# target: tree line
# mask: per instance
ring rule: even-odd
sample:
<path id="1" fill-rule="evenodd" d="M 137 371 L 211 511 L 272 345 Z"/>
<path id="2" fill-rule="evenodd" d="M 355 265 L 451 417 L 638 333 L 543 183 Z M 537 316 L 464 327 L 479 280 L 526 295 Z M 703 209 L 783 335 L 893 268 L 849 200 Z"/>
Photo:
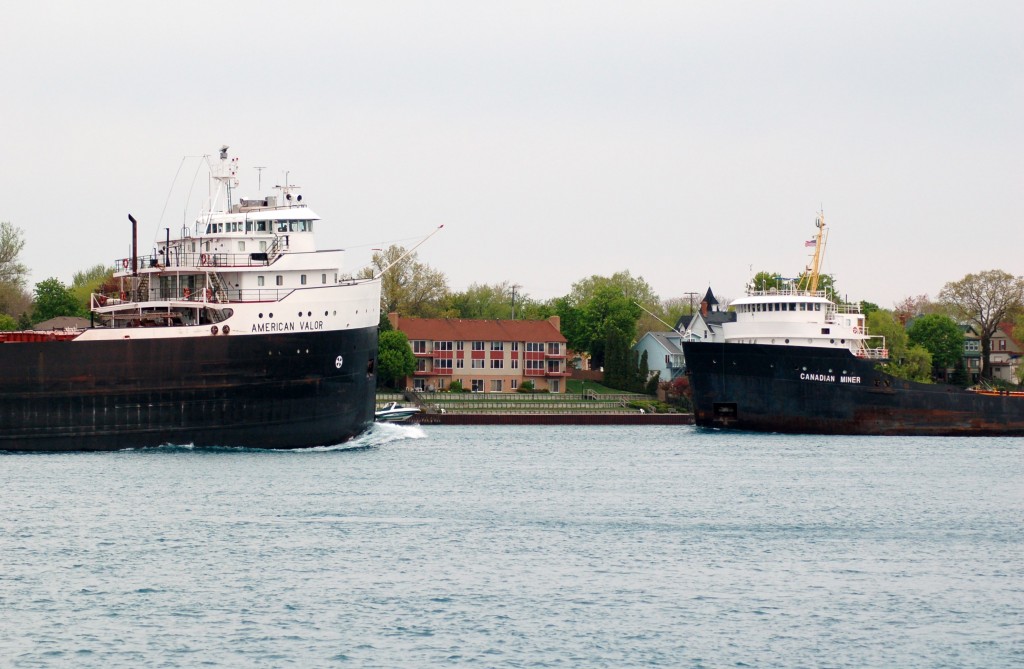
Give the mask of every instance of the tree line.
<path id="1" fill-rule="evenodd" d="M 546 300 L 535 300 L 510 279 L 494 284 L 474 283 L 463 291 L 452 291 L 443 271 L 433 268 L 398 244 L 373 254 L 371 264 L 355 276 L 364 278 L 382 274 L 381 328 L 388 331 L 387 314 L 395 311 L 406 317 L 486 319 L 545 319 L 557 314 L 570 349 L 589 358 L 592 369 L 603 368 L 618 388 L 642 390 L 649 382 L 645 361 L 633 355 L 630 347 L 648 331 L 669 331 L 679 318 L 697 307 L 684 297 L 661 299 L 644 279 L 625 270 L 606 276 L 593 275 L 576 281 L 566 295 Z M 982 376 L 991 380 L 991 341 L 1000 323 L 1017 320 L 1016 338 L 1024 340 L 1024 278 L 997 269 L 968 275 L 944 286 L 935 302 L 924 296 L 907 298 L 887 311 L 870 302 L 861 302 L 871 332 L 884 337 L 891 356 L 890 371 L 905 378 L 924 380 L 941 377 L 942 370 L 953 369 L 962 361 L 964 325 L 970 325 L 979 335 L 983 365 Z M 100 264 L 74 274 L 70 287 L 53 276 L 36 284 L 30 292 L 26 287 L 28 270 L 19 260 L 24 244 L 22 231 L 8 222 L 0 222 L 0 330 L 29 329 L 32 325 L 57 316 L 88 316 L 90 294 L 112 279 L 112 268 Z M 779 273 L 763 271 L 755 275 L 752 287 L 765 289 L 782 287 L 785 281 Z M 822 275 L 820 286 L 832 294 L 838 294 L 833 276 Z"/>

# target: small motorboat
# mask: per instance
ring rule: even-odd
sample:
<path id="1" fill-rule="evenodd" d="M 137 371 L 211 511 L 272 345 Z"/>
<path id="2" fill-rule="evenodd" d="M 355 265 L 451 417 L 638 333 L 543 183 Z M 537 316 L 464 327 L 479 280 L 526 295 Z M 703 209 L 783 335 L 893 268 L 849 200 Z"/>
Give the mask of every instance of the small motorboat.
<path id="1" fill-rule="evenodd" d="M 396 402 L 390 402 L 375 412 L 375 420 L 378 422 L 404 422 L 421 411 L 418 407 L 406 407 L 401 405 Z"/>

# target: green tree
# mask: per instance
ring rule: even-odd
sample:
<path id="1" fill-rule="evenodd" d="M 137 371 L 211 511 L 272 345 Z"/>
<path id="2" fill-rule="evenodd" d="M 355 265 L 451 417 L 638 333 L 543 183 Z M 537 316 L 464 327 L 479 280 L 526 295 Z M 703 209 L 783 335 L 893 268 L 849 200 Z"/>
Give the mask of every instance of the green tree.
<path id="1" fill-rule="evenodd" d="M 555 301 L 555 309 L 561 320 L 561 330 L 573 350 L 590 353 L 593 365 L 597 367 L 606 366 L 605 353 L 609 331 L 615 329 L 624 337 L 627 349 L 635 339 L 637 323 L 644 311 L 639 304 L 657 304 L 659 300 L 648 284 L 640 277 L 633 277 L 627 270 L 608 277 L 593 275 L 574 284 L 569 295 Z"/>
<path id="2" fill-rule="evenodd" d="M 1024 307 L 1024 277 L 1017 277 L 1000 270 L 992 270 L 967 275 L 959 281 L 947 283 L 940 293 L 939 298 L 956 318 L 976 325 L 981 343 L 982 370 L 981 377 L 992 380 L 991 355 L 991 339 L 1001 322 L 1016 316 Z"/>
<path id="3" fill-rule="evenodd" d="M 70 288 L 66 287 L 62 282 L 55 278 L 50 278 L 36 284 L 35 289 L 35 300 L 32 318 L 33 324 L 41 322 L 58 316 L 78 316 L 83 315 L 82 309 Z"/>
<path id="4" fill-rule="evenodd" d="M 7 314 L 0 314 L 0 331 L 13 331 L 18 329 L 18 320 Z"/>
<path id="5" fill-rule="evenodd" d="M 6 284 L 23 287 L 28 273 L 28 268 L 18 260 L 25 243 L 20 229 L 9 222 L 0 222 L 0 284 Z"/>
<path id="6" fill-rule="evenodd" d="M 398 330 L 391 330 L 380 333 L 378 343 L 378 385 L 391 387 L 400 389 L 404 379 L 415 373 L 417 363 L 406 335 Z"/>
<path id="7" fill-rule="evenodd" d="M 520 292 L 519 287 L 507 281 L 496 284 L 471 284 L 465 291 L 453 293 L 449 296 L 449 308 L 453 317 L 476 319 L 499 319 L 524 318 L 524 310 L 530 297 Z"/>
<path id="8" fill-rule="evenodd" d="M 928 314 L 915 319 L 911 323 L 908 329 L 909 343 L 921 346 L 930 352 L 934 368 L 933 375 L 937 378 L 944 378 L 948 369 L 955 368 L 957 362 L 962 360 L 964 348 L 964 332 L 950 317 L 939 314 Z"/>
<path id="9" fill-rule="evenodd" d="M 778 289 L 783 287 L 783 279 L 780 274 L 774 272 L 760 271 L 753 277 L 752 284 L 754 290 L 763 291 L 767 291 L 773 289 Z"/>
<path id="10" fill-rule="evenodd" d="M 924 347 L 916 345 L 910 345 L 900 358 L 890 361 L 886 366 L 886 370 L 894 376 L 923 383 L 931 382 L 933 365 L 931 354 Z"/>
<path id="11" fill-rule="evenodd" d="M 31 312 L 33 298 L 32 294 L 22 286 L 15 283 L 0 283 L 0 313 L 6 314 L 16 318 L 23 314 Z"/>
<path id="12" fill-rule="evenodd" d="M 97 264 L 90 268 L 75 273 L 72 278 L 71 291 L 84 312 L 88 312 L 91 306 L 90 299 L 92 293 L 97 291 L 104 284 L 113 284 L 113 269 L 103 264 Z"/>
<path id="13" fill-rule="evenodd" d="M 881 347 L 883 343 L 881 338 L 884 337 L 884 344 L 889 352 L 889 362 L 882 364 L 885 371 L 899 378 L 923 382 L 931 381 L 931 355 L 924 347 L 910 343 L 908 334 L 903 326 L 889 310 L 877 310 L 868 317 L 869 330 L 872 335 L 869 345 L 873 347 Z"/>
<path id="14" fill-rule="evenodd" d="M 861 312 L 866 316 L 864 317 L 869 317 L 872 313 L 880 309 L 879 305 L 871 302 L 865 301 L 861 301 L 860 306 Z"/>
<path id="15" fill-rule="evenodd" d="M 382 281 L 381 309 L 384 314 L 395 312 L 411 317 L 435 317 L 442 314 L 449 292 L 446 276 L 440 271 L 418 261 L 416 253 L 408 253 L 403 246 L 393 245 L 383 251 L 375 253 L 372 257 L 371 265 L 359 273 L 360 278 L 368 278 L 380 274 Z"/>
<path id="16" fill-rule="evenodd" d="M 630 364 L 630 347 L 622 332 L 614 328 L 609 328 L 606 332 L 605 341 L 602 348 L 604 375 L 604 385 L 619 390 L 630 390 L 633 385 L 634 375 L 631 371 Z"/>

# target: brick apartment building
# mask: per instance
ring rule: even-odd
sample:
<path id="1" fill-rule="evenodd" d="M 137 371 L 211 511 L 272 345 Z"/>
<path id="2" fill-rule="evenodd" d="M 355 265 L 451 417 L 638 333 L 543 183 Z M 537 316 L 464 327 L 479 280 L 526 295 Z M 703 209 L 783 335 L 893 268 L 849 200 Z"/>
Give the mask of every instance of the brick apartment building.
<path id="1" fill-rule="evenodd" d="M 413 377 L 406 379 L 406 387 L 426 391 L 445 390 L 455 380 L 461 381 L 464 389 L 476 392 L 514 392 L 526 381 L 531 381 L 536 389 L 557 393 L 565 392 L 565 381 L 568 377 L 566 339 L 560 332 L 560 320 L 556 315 L 546 320 L 496 320 L 405 318 L 391 312 L 388 317 L 393 327 L 407 336 L 417 361 L 417 369 Z"/>

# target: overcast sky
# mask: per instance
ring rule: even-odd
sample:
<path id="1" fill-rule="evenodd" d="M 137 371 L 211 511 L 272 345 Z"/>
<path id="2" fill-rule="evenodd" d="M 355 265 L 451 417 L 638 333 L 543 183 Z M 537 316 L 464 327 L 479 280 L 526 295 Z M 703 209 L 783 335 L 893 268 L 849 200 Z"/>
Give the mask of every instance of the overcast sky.
<path id="1" fill-rule="evenodd" d="M 908 295 L 936 295 L 945 283 L 988 268 L 1024 274 L 1024 2 L 820 2 L 294 2 L 3 2 L 0 26 L 0 218 L 24 229 L 32 284 L 53 275 L 69 284 L 73 272 L 126 255 L 130 244 L 129 211 L 138 219 L 143 250 L 186 217 L 184 194 L 167 199 L 184 156 L 215 154 L 223 143 L 241 160 L 241 194 L 256 195 L 258 165 L 264 190 L 288 176 L 321 218 L 320 247 L 347 249 L 350 270 L 368 261 L 372 248 L 398 243 L 408 246 L 442 223 L 446 229 L 419 249 L 419 258 L 447 275 L 452 289 L 509 280 L 537 300 L 566 294 L 579 278 L 625 270 L 644 278 L 663 299 L 712 287 L 718 295 L 737 298 L 753 271 L 800 272 L 817 210 L 823 207 L 831 232 L 825 268 L 848 296 L 888 306 Z M 178 174 L 178 191 L 187 191 L 197 166 L 193 159 Z"/>

